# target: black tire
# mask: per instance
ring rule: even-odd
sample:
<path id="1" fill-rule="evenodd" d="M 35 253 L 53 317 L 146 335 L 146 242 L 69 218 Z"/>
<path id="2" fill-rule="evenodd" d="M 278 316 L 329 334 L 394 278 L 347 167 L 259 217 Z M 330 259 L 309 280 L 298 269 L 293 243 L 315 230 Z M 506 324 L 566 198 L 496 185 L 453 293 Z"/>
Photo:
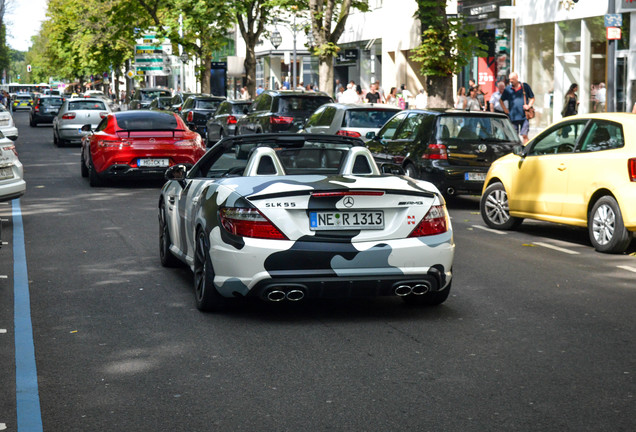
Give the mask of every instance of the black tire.
<path id="1" fill-rule="evenodd" d="M 57 135 L 54 130 L 53 135 L 53 144 L 57 147 L 59 147 L 59 139 Z"/>
<path id="2" fill-rule="evenodd" d="M 96 170 L 91 157 L 89 155 L 88 173 L 89 183 L 91 187 L 97 187 L 102 186 L 104 185 L 104 181 L 99 175 L 96 171 Z"/>
<path id="3" fill-rule="evenodd" d="M 426 294 L 418 296 L 414 295 L 409 295 L 402 298 L 404 302 L 411 305 L 426 306 L 437 306 L 445 302 L 449 296 L 451 288 L 451 283 L 445 289 L 438 291 L 434 292 L 430 292 Z"/>
<path id="4" fill-rule="evenodd" d="M 417 171 L 415 167 L 412 163 L 406 163 L 404 166 L 405 175 L 414 179 L 418 178 L 417 175 Z"/>
<path id="5" fill-rule="evenodd" d="M 37 123 L 31 116 L 29 124 L 31 128 L 32 127 L 36 127 L 37 125 Z"/>
<path id="6" fill-rule="evenodd" d="M 160 257 L 161 264 L 165 267 L 175 267 L 180 266 L 181 263 L 177 257 L 173 255 L 169 248 L 172 243 L 171 240 L 168 225 L 165 218 L 165 203 L 162 202 L 159 209 L 159 235 Z"/>
<path id="7" fill-rule="evenodd" d="M 88 177 L 89 173 L 88 167 L 86 165 L 83 150 L 81 153 L 81 162 L 80 160 L 81 168 L 81 176 L 84 178 Z"/>
<path id="8" fill-rule="evenodd" d="M 209 252 L 209 247 L 206 235 L 203 230 L 198 230 L 196 237 L 194 264 L 194 283 L 196 306 L 200 311 L 209 312 L 220 312 L 226 309 L 230 300 L 220 295 L 214 285 L 214 272 Z"/>
<path id="9" fill-rule="evenodd" d="M 607 253 L 621 253 L 625 251 L 631 242 L 634 234 L 625 228 L 620 208 L 614 197 L 607 195 L 597 200 L 592 209 L 588 217 L 588 230 L 591 243 L 598 252 Z"/>
<path id="10" fill-rule="evenodd" d="M 510 216 L 509 211 L 508 199 L 506 191 L 502 183 L 496 182 L 487 187 L 481 198 L 480 205 L 480 210 L 482 218 L 486 224 L 491 228 L 501 230 L 510 230 L 516 228 L 522 223 L 523 219 Z"/>

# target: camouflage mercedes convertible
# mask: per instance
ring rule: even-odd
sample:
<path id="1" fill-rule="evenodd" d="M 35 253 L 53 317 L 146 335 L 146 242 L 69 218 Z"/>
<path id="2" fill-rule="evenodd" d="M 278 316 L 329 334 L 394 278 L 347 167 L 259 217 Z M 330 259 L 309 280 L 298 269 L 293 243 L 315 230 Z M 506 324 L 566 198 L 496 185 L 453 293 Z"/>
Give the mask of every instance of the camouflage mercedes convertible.
<path id="1" fill-rule="evenodd" d="M 184 262 L 193 270 L 196 305 L 201 311 L 222 311 L 236 298 L 255 297 L 272 302 L 308 299 L 377 296 L 398 296 L 408 303 L 437 306 L 447 299 L 451 286 L 454 244 L 450 220 L 441 194 L 432 184 L 396 174 L 397 166 L 376 166 L 372 155 L 360 139 L 338 136 L 290 134 L 259 134 L 225 138 L 212 147 L 188 172 L 183 164 L 169 167 L 159 201 L 160 260 L 167 268 Z"/>

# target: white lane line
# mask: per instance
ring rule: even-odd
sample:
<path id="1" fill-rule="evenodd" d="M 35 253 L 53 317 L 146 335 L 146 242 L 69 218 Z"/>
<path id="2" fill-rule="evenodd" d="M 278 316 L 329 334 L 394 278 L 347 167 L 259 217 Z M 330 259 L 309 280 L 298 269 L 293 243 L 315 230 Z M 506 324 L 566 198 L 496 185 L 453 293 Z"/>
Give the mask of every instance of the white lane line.
<path id="1" fill-rule="evenodd" d="M 7 427 L 5 423 L 0 423 L 0 431 L 8 429 L 7 428 Z"/>
<path id="2" fill-rule="evenodd" d="M 628 266 L 617 266 L 617 268 L 625 270 L 636 273 L 636 268 Z"/>
<path id="3" fill-rule="evenodd" d="M 7 333 L 7 329 L 0 329 L 0 334 L 5 334 Z"/>
<path id="4" fill-rule="evenodd" d="M 548 248 L 568 254 L 572 255 L 576 255 L 581 253 L 574 251 L 556 246 L 547 243 L 539 242 L 532 242 L 535 244 L 544 247 Z"/>
<path id="5" fill-rule="evenodd" d="M 506 232 L 493 229 L 479 225 L 472 225 L 472 227 L 496 234 L 501 235 L 505 235 L 508 233 Z"/>
<path id="6" fill-rule="evenodd" d="M 8 276 L 6 275 L 0 275 L 0 279 L 8 279 Z"/>

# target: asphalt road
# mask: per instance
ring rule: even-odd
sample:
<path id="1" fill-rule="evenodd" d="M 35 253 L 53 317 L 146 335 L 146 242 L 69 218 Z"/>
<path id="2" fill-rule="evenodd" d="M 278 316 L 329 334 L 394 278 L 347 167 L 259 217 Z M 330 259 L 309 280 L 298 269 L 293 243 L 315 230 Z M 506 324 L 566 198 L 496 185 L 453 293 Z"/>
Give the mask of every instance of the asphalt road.
<path id="1" fill-rule="evenodd" d="M 626 255 L 598 255 L 588 243 L 586 230 L 526 221 L 518 231 L 501 234 L 483 229 L 476 198 L 460 199 L 450 204 L 457 245 L 452 293 L 446 303 L 436 308 L 409 307 L 397 298 L 315 302 L 280 306 L 251 301 L 223 314 L 203 314 L 195 310 L 190 270 L 161 268 L 158 256 L 157 201 L 160 183 L 123 184 L 93 189 L 80 175 L 79 148 L 54 148 L 51 126 L 28 127 L 28 114 L 17 113 L 19 156 L 25 166 L 28 191 L 20 201 L 24 237 L 41 423 L 44 431 L 632 431 L 636 426 L 636 341 L 636 257 L 636 241 Z M 14 341 L 16 323 L 22 316 L 14 316 L 14 283 L 21 272 L 16 264 L 12 205 L 0 205 L 5 244 L 0 255 L 0 309 L 0 430 L 27 432 L 39 428 L 18 427 L 18 412 L 25 403 L 15 387 L 24 357 Z"/>

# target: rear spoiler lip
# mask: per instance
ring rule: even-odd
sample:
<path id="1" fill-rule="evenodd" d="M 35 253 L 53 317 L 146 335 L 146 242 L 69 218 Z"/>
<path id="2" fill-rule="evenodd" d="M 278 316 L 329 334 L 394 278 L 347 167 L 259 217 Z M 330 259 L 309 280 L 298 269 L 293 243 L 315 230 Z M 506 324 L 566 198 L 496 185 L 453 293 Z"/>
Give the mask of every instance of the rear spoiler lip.
<path id="1" fill-rule="evenodd" d="M 136 129 L 132 130 L 122 129 L 115 131 L 116 134 L 123 133 L 127 133 L 128 134 L 128 138 L 130 138 L 131 132 L 172 132 L 172 136 L 175 137 L 175 133 L 178 132 L 186 132 L 186 130 L 184 129 L 160 129 L 154 128 L 152 129 Z"/>

